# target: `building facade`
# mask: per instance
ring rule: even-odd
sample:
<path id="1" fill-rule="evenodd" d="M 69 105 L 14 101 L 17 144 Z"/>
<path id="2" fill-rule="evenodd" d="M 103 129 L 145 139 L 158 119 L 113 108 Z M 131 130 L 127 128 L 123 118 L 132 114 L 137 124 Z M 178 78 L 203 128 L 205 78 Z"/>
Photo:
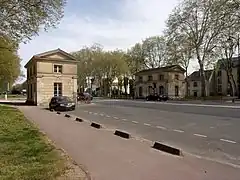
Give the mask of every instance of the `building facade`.
<path id="1" fill-rule="evenodd" d="M 218 68 L 213 70 L 207 70 L 205 71 L 206 81 L 206 95 L 209 96 L 225 96 L 232 95 L 231 89 L 228 76 L 227 73 L 222 64 L 224 60 L 219 60 L 218 63 Z M 199 71 L 195 71 L 189 76 L 188 77 L 188 95 L 191 96 L 200 97 L 201 95 L 201 82 L 200 75 Z M 233 78 L 236 84 L 237 89 L 240 84 L 239 80 L 240 74 L 239 69 L 240 65 L 240 61 L 238 57 L 234 57 L 232 60 L 232 72 Z"/>
<path id="2" fill-rule="evenodd" d="M 62 96 L 75 97 L 77 92 L 77 62 L 75 58 L 61 49 L 54 50 L 35 55 L 31 58 L 25 66 L 27 70 L 27 102 L 37 105 L 49 103 L 50 99 L 54 96 Z"/>
<path id="3" fill-rule="evenodd" d="M 189 74 L 187 81 L 188 79 L 188 91 L 187 95 L 193 97 L 200 97 L 201 95 L 201 84 L 200 71 L 194 71 L 190 76 Z M 206 90 L 206 95 L 208 96 L 215 93 L 215 86 L 213 81 L 215 77 L 214 76 L 214 70 L 206 70 L 205 72 L 206 82 L 205 80 Z"/>
<path id="4" fill-rule="evenodd" d="M 138 98 L 146 98 L 148 95 L 156 93 L 160 95 L 167 95 L 171 98 L 181 98 L 185 96 L 185 75 L 184 77 L 185 70 L 181 67 L 177 65 L 171 65 L 173 66 L 168 66 L 159 68 L 149 69 L 138 72 L 135 75 L 135 97 Z"/>

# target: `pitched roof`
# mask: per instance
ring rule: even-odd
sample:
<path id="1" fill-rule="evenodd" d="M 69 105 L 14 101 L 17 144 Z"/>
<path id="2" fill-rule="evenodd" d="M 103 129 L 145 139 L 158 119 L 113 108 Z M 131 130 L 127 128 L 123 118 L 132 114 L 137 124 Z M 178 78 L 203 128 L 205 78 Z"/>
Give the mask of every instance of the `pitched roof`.
<path id="1" fill-rule="evenodd" d="M 32 57 L 26 64 L 24 67 L 26 68 L 31 61 L 36 58 L 41 59 L 41 58 L 45 58 L 47 56 L 54 54 L 59 53 L 67 57 L 71 60 L 76 61 L 76 58 L 70 54 L 64 51 L 59 48 L 57 49 L 48 51 L 34 55 Z"/>
<path id="2" fill-rule="evenodd" d="M 138 72 L 134 74 L 136 75 L 149 72 L 164 71 L 174 71 L 176 69 L 181 70 L 179 71 L 185 72 L 185 69 L 178 65 L 169 65 L 171 66 L 167 66 L 156 68 L 146 69 Z"/>
<path id="3" fill-rule="evenodd" d="M 193 81 L 200 81 L 201 80 L 200 75 L 200 71 L 198 70 L 199 71 L 194 71 L 193 73 L 188 76 L 188 80 Z M 213 72 L 213 70 L 205 70 L 204 73 L 205 71 L 205 76 L 207 80 L 209 80 Z"/>

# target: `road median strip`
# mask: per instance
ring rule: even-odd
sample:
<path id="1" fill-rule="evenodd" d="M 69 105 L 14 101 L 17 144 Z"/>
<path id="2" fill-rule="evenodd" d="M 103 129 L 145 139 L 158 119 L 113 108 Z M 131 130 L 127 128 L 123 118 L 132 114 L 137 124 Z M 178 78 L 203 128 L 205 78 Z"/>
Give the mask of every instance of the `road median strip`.
<path id="1" fill-rule="evenodd" d="M 131 137 L 129 133 L 121 131 L 122 130 L 116 130 L 114 134 L 115 135 L 123 138 L 128 139 Z"/>
<path id="2" fill-rule="evenodd" d="M 100 124 L 93 122 L 91 124 L 92 127 L 99 129 L 102 127 Z"/>
<path id="3" fill-rule="evenodd" d="M 154 146 L 153 144 L 152 148 L 168 153 L 169 153 L 173 155 L 181 156 L 182 154 L 181 150 L 170 146 L 164 144 L 159 142 L 154 142 Z"/>

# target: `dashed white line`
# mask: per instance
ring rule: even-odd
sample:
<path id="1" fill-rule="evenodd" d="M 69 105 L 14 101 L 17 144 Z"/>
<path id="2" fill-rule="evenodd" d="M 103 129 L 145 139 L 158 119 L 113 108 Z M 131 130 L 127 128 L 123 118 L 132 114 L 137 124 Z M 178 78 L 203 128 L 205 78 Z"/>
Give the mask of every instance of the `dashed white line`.
<path id="1" fill-rule="evenodd" d="M 219 139 L 222 141 L 230 143 L 236 144 L 237 142 L 231 140 L 223 139 Z"/>
<path id="2" fill-rule="evenodd" d="M 134 121 L 131 122 L 137 124 L 140 122 Z"/>
<path id="3" fill-rule="evenodd" d="M 94 113 L 94 115 L 98 115 L 98 113 Z"/>
<path id="4" fill-rule="evenodd" d="M 120 119 L 118 117 L 114 117 L 114 119 Z"/>
<path id="5" fill-rule="evenodd" d="M 194 136 L 196 136 L 206 138 L 207 136 L 206 135 L 198 134 L 194 134 Z"/>
<path id="6" fill-rule="evenodd" d="M 127 119 L 122 119 L 123 121 L 127 121 Z"/>
<path id="7" fill-rule="evenodd" d="M 155 126 L 159 129 L 167 130 L 166 129 L 166 127 L 160 126 Z"/>
<path id="8" fill-rule="evenodd" d="M 143 124 L 146 126 L 151 126 L 151 124 L 145 123 Z"/>
<path id="9" fill-rule="evenodd" d="M 83 111 L 87 113 L 89 111 Z"/>
<path id="10" fill-rule="evenodd" d="M 104 116 L 104 114 L 100 114 L 100 116 Z"/>
<path id="11" fill-rule="evenodd" d="M 105 116 L 109 118 L 111 116 L 107 115 Z"/>
<path id="12" fill-rule="evenodd" d="M 172 131 L 182 133 L 185 131 L 181 130 L 175 129 Z"/>
<path id="13" fill-rule="evenodd" d="M 92 114 L 92 112 L 89 112 L 89 114 Z"/>

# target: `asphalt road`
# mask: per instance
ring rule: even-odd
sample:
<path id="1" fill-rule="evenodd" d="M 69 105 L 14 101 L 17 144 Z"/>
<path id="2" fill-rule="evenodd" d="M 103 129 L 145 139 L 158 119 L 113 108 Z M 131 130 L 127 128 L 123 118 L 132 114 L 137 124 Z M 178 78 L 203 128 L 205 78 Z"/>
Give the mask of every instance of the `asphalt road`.
<path id="1" fill-rule="evenodd" d="M 81 105 L 72 113 L 83 118 L 101 123 L 107 126 L 127 131 L 137 136 L 153 141 L 158 141 L 181 148 L 184 152 L 226 163 L 240 165 L 240 106 L 234 105 L 229 106 L 221 104 L 195 104 L 171 102 L 166 103 L 156 102 L 149 102 L 125 100 L 99 100 L 89 105 Z"/>

